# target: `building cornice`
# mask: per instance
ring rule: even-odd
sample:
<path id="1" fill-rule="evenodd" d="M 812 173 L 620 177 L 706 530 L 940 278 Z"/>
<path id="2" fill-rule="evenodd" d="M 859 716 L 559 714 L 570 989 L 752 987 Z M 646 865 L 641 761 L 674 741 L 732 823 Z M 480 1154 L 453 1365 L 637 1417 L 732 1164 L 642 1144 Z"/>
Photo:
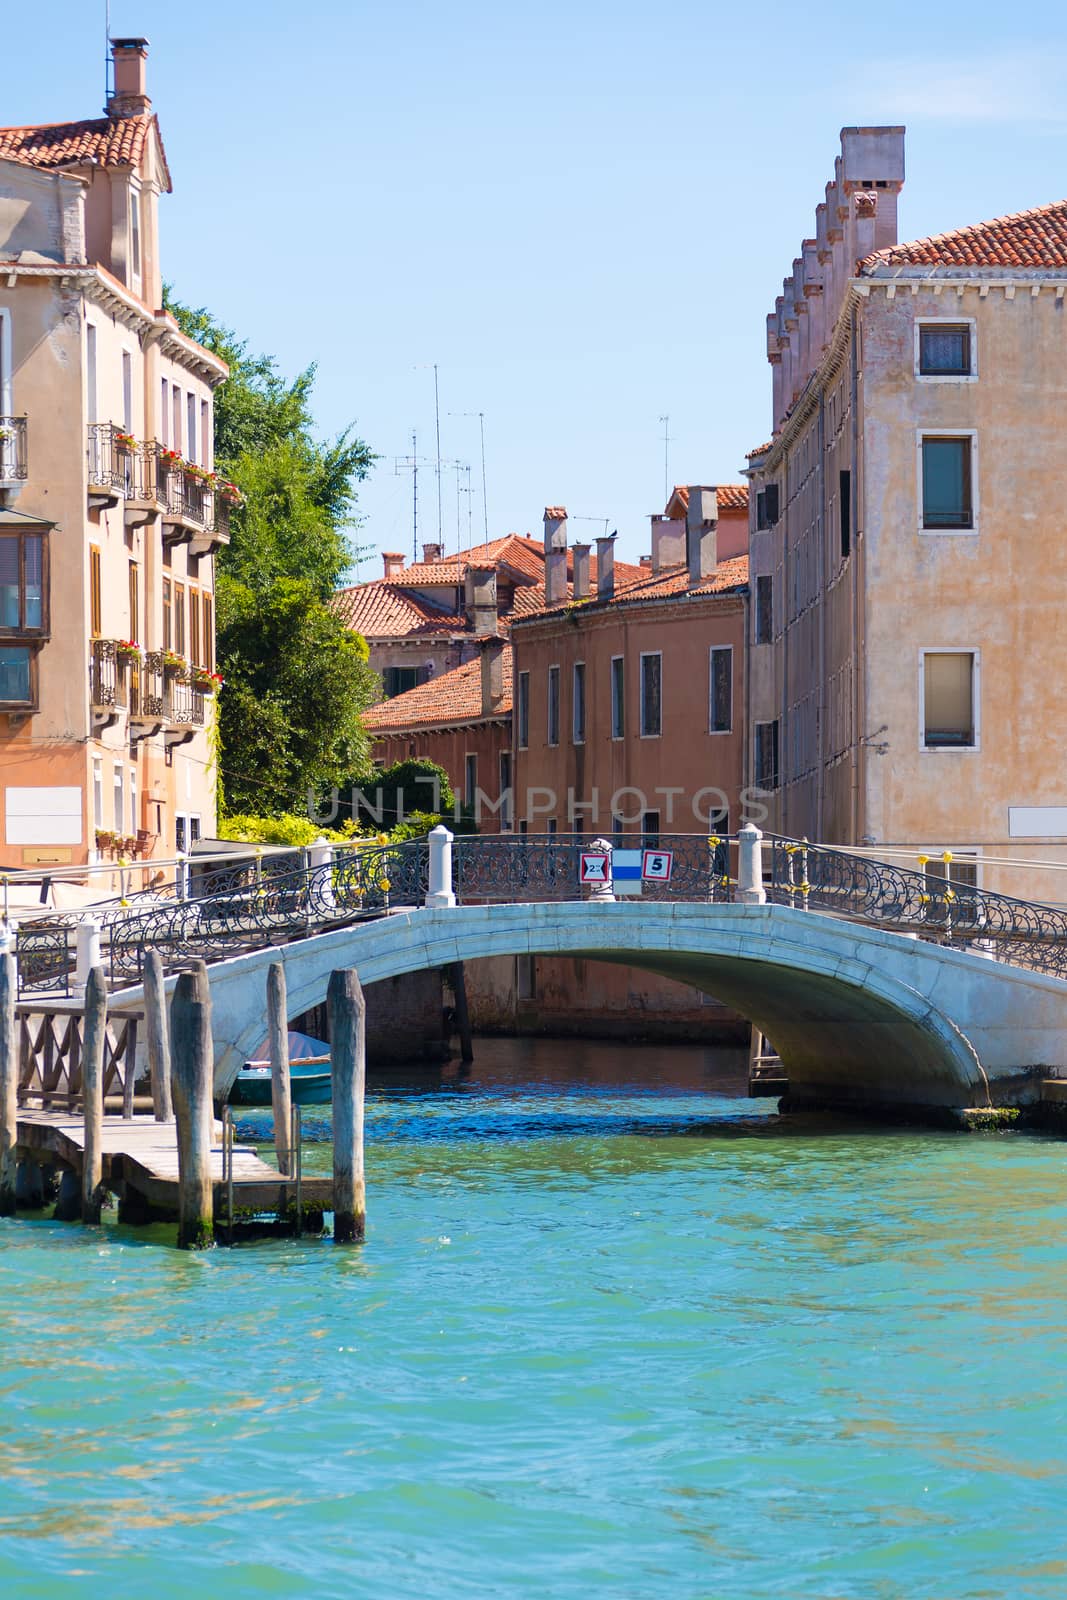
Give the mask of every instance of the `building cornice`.
<path id="1" fill-rule="evenodd" d="M 611 601 L 580 603 L 550 614 L 516 619 L 511 624 L 512 630 L 522 629 L 524 633 L 540 630 L 542 634 L 558 631 L 562 627 L 579 628 L 587 623 L 603 625 L 626 618 L 636 612 L 646 613 L 657 610 L 667 612 L 678 606 L 708 605 L 712 610 L 734 611 L 747 591 L 747 583 L 711 593 L 697 594 L 686 592 L 670 595 L 628 600 L 623 597 Z"/>

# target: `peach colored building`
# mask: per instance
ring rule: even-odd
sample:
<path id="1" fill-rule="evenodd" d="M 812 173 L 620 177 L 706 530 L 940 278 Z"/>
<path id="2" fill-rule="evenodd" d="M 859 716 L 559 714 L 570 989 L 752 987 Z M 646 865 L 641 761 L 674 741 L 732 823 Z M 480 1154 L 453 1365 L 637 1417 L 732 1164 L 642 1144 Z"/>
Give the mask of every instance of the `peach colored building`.
<path id="1" fill-rule="evenodd" d="M 994 864 L 993 858 L 1067 860 L 1067 791 L 1058 744 L 1067 661 L 1061 511 L 1067 490 L 1064 335 L 1067 282 L 1067 201 L 906 244 L 898 243 L 897 209 L 904 178 L 904 129 L 845 128 L 835 173 L 768 323 L 768 352 L 774 375 L 773 438 L 752 454 L 751 780 L 768 791 L 771 825 L 787 833 L 916 855 L 952 852 L 954 874 L 984 887 L 1042 899 L 1067 900 L 1065 876 Z"/>
<path id="2" fill-rule="evenodd" d="M 146 40 L 113 40 L 114 86 L 105 117 L 59 125 L 0 129 L 0 858 L 9 867 L 84 863 L 100 854 L 168 855 L 215 827 L 215 788 L 210 731 L 214 715 L 214 553 L 227 539 L 229 491 L 212 472 L 212 392 L 227 374 L 223 362 L 184 336 L 162 305 L 157 202 L 172 186 L 159 128 L 145 89 Z"/>

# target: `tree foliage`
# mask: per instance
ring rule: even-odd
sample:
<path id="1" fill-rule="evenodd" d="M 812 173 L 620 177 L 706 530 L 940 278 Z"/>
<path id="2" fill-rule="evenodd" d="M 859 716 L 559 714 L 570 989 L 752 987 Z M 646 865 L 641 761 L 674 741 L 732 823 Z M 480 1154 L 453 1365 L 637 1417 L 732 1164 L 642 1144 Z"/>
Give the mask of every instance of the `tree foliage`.
<path id="1" fill-rule="evenodd" d="M 166 304 L 184 332 L 226 360 L 231 375 L 214 393 L 215 466 L 241 489 L 245 502 L 231 513 L 231 544 L 218 554 L 216 584 L 218 665 L 227 683 L 220 697 L 221 788 L 227 809 L 274 816 L 306 804 L 307 791 L 328 789 L 369 764 L 359 713 L 380 696 L 380 682 L 368 666 L 366 643 L 346 629 L 326 603 L 353 557 L 349 531 L 355 527 L 356 487 L 376 458 L 350 427 L 330 443 L 315 439 L 310 406 L 316 368 L 311 365 L 290 382 L 283 379 L 272 356 L 258 355 L 203 308 L 184 307 L 167 291 Z"/>

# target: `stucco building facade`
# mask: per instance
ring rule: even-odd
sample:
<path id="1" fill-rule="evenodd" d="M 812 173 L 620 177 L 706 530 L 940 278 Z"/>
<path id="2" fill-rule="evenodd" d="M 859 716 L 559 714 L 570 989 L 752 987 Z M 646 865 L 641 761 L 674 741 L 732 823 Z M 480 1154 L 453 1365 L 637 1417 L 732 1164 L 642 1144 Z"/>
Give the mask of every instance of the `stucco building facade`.
<path id="1" fill-rule="evenodd" d="M 52 126 L 0 129 L 0 786 L 0 857 L 10 867 L 77 864 L 113 854 L 169 856 L 215 826 L 215 783 L 210 733 L 214 709 L 214 551 L 226 540 L 231 491 L 212 472 L 212 393 L 227 371 L 217 358 L 184 336 L 162 306 L 157 201 L 171 186 L 162 139 L 145 89 L 146 40 L 114 40 L 114 87 L 105 118 Z"/>
<path id="2" fill-rule="evenodd" d="M 1067 798 L 1057 740 L 1067 662 L 1059 509 L 1067 486 L 1067 451 L 1061 426 L 1067 391 L 1067 201 L 904 245 L 897 242 L 897 198 L 904 181 L 903 128 L 845 128 L 835 174 L 768 324 L 768 353 L 774 375 L 773 438 L 752 454 L 750 781 L 766 790 L 771 826 L 792 835 L 927 855 L 954 854 L 953 873 L 987 887 L 1040 898 L 1067 898 L 1062 881 L 984 859 L 1067 857 Z"/>

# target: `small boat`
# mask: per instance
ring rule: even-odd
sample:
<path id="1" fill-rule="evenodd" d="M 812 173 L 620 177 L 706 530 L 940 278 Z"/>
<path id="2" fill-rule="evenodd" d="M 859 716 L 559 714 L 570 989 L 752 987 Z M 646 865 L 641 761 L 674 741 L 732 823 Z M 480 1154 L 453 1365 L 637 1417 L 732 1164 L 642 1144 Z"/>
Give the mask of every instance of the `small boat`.
<path id="1" fill-rule="evenodd" d="M 291 1101 L 297 1105 L 330 1104 L 332 1096 L 329 1044 L 290 1030 L 289 1039 Z M 236 1078 L 229 1098 L 231 1104 L 246 1106 L 270 1106 L 272 1097 L 270 1061 L 266 1057 L 266 1042 L 255 1059 L 248 1060 Z"/>

